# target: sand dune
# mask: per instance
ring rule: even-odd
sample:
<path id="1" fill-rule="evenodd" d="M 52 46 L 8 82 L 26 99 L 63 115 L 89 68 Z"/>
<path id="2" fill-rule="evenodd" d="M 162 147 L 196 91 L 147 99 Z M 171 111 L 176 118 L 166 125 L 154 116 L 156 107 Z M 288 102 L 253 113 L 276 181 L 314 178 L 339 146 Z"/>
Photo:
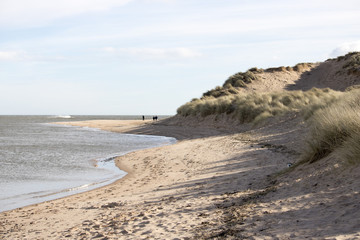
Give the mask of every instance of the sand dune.
<path id="1" fill-rule="evenodd" d="M 347 67 L 352 60 L 352 57 L 360 55 L 358 53 L 354 53 L 334 59 L 330 59 L 324 62 L 299 64 L 300 67 L 283 67 L 267 69 L 260 73 L 256 73 L 257 80 L 247 84 L 245 88 L 241 88 L 242 91 L 253 92 L 264 92 L 288 90 L 301 90 L 305 91 L 314 87 L 319 88 L 330 88 L 334 90 L 344 91 L 347 87 L 360 84 L 360 71 L 357 65 L 354 67 Z"/>

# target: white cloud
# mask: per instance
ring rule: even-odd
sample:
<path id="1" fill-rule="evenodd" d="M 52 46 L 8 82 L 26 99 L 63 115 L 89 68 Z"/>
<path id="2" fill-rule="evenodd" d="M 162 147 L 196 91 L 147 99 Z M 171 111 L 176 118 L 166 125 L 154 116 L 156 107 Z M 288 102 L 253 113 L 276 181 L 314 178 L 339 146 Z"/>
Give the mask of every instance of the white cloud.
<path id="1" fill-rule="evenodd" d="M 103 49 L 103 50 L 108 53 L 119 55 L 125 55 L 132 56 L 137 58 L 146 59 L 167 59 L 188 58 L 193 58 L 202 56 L 202 55 L 199 51 L 193 50 L 189 48 L 119 48 L 107 47 Z"/>
<path id="2" fill-rule="evenodd" d="M 0 61 L 19 61 L 23 60 L 27 58 L 27 56 L 24 52 L 16 51 L 0 51 Z"/>
<path id="3" fill-rule="evenodd" d="M 103 11 L 126 4 L 133 0 L 64 0 L 60 1 L 38 0 L 0 0 L 0 26 L 14 26 L 47 24 L 52 20 L 64 17 L 91 12 Z"/>
<path id="4" fill-rule="evenodd" d="M 336 57 L 347 54 L 347 53 L 356 51 L 360 51 L 360 41 L 357 41 L 353 42 L 347 42 L 342 44 L 333 50 L 330 55 L 332 57 Z"/>
<path id="5" fill-rule="evenodd" d="M 107 47 L 103 48 L 104 51 L 110 53 L 116 53 L 117 50 L 115 48 L 111 47 Z"/>
<path id="6" fill-rule="evenodd" d="M 145 2 L 149 2 L 150 3 L 154 2 L 157 3 L 155 2 L 164 3 L 174 3 L 178 0 L 145 0 Z"/>
<path id="7" fill-rule="evenodd" d="M 30 54 L 28 52 L 22 51 L 0 51 L 0 61 L 13 62 L 20 62 L 24 61 L 31 62 L 38 62 L 36 63 L 43 62 L 54 62 L 66 60 L 66 58 L 62 56 L 44 56 L 40 55 Z"/>

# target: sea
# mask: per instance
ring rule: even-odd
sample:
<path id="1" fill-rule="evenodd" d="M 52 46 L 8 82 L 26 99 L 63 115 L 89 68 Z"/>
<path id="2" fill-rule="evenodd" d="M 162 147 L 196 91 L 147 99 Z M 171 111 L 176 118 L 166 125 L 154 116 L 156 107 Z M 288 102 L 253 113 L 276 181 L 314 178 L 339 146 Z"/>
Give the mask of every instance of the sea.
<path id="1" fill-rule="evenodd" d="M 114 158 L 137 150 L 172 144 L 176 142 L 176 139 L 162 136 L 123 134 L 105 131 L 93 128 L 69 126 L 52 124 L 52 122 L 95 120 L 99 119 L 120 120 L 127 120 L 142 119 L 142 116 L 78 116 L 61 115 L 57 116 L 0 116 L 0 212 L 59 198 L 97 188 L 111 183 L 125 176 L 125 172 L 115 166 Z"/>

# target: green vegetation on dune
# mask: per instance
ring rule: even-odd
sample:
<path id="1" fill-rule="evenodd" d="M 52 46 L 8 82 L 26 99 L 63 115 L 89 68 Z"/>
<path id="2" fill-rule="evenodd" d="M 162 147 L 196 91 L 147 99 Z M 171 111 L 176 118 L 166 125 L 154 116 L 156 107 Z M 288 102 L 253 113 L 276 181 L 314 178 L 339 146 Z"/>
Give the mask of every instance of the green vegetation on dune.
<path id="1" fill-rule="evenodd" d="M 228 114 L 230 117 L 235 118 L 241 123 L 258 123 L 269 117 L 276 116 L 291 112 L 300 112 L 307 121 L 310 128 L 310 134 L 308 137 L 306 146 L 301 158 L 301 162 L 314 162 L 334 152 L 340 158 L 352 163 L 360 162 L 360 89 L 355 87 L 345 92 L 340 92 L 328 89 L 318 89 L 314 88 L 308 91 L 289 91 L 266 93 L 240 93 L 216 98 L 214 97 L 209 97 L 201 99 L 196 99 L 178 108 L 178 114 L 184 116 L 198 116 L 205 117 L 211 115 Z"/>
<path id="2" fill-rule="evenodd" d="M 302 157 L 302 161 L 309 162 L 314 162 L 334 152 L 340 159 L 343 159 L 353 163 L 360 162 L 360 89 L 354 89 L 354 90 L 343 93 L 342 97 L 334 103 L 322 108 L 316 112 L 314 114 L 309 121 L 311 130 L 307 142 L 307 147 Z"/>
<path id="3" fill-rule="evenodd" d="M 214 89 L 208 91 L 203 94 L 202 98 L 213 97 L 217 98 L 220 97 L 237 94 L 240 92 L 239 88 L 245 88 L 247 84 L 251 83 L 252 81 L 256 81 L 257 79 L 256 73 L 261 73 L 264 71 L 261 69 L 254 68 L 250 69 L 246 72 L 239 72 L 229 77 L 225 82 L 222 87 L 218 86 Z"/>
<path id="4" fill-rule="evenodd" d="M 310 128 L 310 134 L 307 139 L 301 162 L 307 162 L 312 163 L 334 152 L 339 158 L 353 163 L 360 162 L 360 89 L 355 87 L 345 92 L 341 92 L 328 89 L 320 89 L 314 88 L 308 91 L 289 91 L 266 93 L 240 93 L 216 98 L 212 97 L 200 99 L 196 99 L 182 106 L 178 110 L 178 114 L 184 116 L 198 116 L 205 117 L 211 115 L 228 114 L 230 117 L 235 118 L 241 123 L 258 123 L 269 117 L 277 116 L 291 112 L 300 112 L 307 121 Z"/>
<path id="5" fill-rule="evenodd" d="M 225 96 L 237 94 L 240 92 L 239 89 L 230 85 L 229 85 L 225 87 L 221 87 L 219 86 L 214 89 L 208 91 L 204 93 L 202 98 L 212 97 L 216 98 Z"/>
<path id="6" fill-rule="evenodd" d="M 182 116 L 190 116 L 205 117 L 211 115 L 224 115 L 234 119 L 240 123 L 251 123 L 256 124 L 268 118 L 285 114 L 291 112 L 299 112 L 307 122 L 310 129 L 310 133 L 306 141 L 306 146 L 301 156 L 301 163 L 307 162 L 311 163 L 316 161 L 333 153 L 339 158 L 351 163 L 360 163 L 360 85 L 349 86 L 344 92 L 335 91 L 328 88 L 322 89 L 314 88 L 307 91 L 286 91 L 261 93 L 241 91 L 247 84 L 258 80 L 258 74 L 267 73 L 272 73 L 282 71 L 296 71 L 303 72 L 315 66 L 309 63 L 302 63 L 292 67 L 288 67 L 270 68 L 265 70 L 254 68 L 250 69 L 244 73 L 240 72 L 229 77 L 225 82 L 222 87 L 218 87 L 203 94 L 200 99 L 194 99 L 178 108 L 177 113 Z M 337 74 L 351 75 L 360 76 L 360 52 L 354 52 L 338 58 L 329 60 L 335 62 L 344 61 L 342 68 Z"/>
<path id="7" fill-rule="evenodd" d="M 246 84 L 250 83 L 255 80 L 257 80 L 257 78 L 255 74 L 251 71 L 250 70 L 244 73 L 240 72 L 233 75 L 228 78 L 225 82 L 223 86 L 224 87 L 226 87 L 230 85 L 234 87 L 245 87 L 246 85 Z"/>
<path id="8" fill-rule="evenodd" d="M 195 99 L 178 108 L 178 114 L 184 116 L 194 116 L 198 115 L 204 117 L 214 114 L 232 114 L 232 117 L 238 119 L 240 123 L 247 123 L 252 122 L 256 123 L 271 116 L 276 116 L 293 111 L 304 111 L 305 116 L 310 116 L 315 110 L 336 100 L 341 93 L 339 92 L 328 89 L 317 89 L 315 88 L 305 92 L 301 91 L 289 91 L 266 93 L 244 93 L 240 92 L 235 95 L 229 95 L 216 98 L 214 97 L 210 97 L 199 99 Z"/>

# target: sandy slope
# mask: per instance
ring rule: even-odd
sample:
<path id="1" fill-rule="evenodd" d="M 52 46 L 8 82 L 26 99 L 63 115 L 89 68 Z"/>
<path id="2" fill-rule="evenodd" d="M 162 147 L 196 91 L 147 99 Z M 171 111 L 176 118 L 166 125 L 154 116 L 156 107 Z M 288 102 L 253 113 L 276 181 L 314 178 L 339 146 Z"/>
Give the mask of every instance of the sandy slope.
<path id="1" fill-rule="evenodd" d="M 251 83 L 247 84 L 246 88 L 240 88 L 241 91 L 252 92 L 267 92 L 272 91 L 295 90 L 301 90 L 305 91 L 314 87 L 321 88 L 330 88 L 334 90 L 343 91 L 348 87 L 354 85 L 360 85 L 360 69 L 357 69 L 355 73 L 348 74 L 345 67 L 351 59 L 352 56 L 348 55 L 344 57 L 336 59 L 330 59 L 324 62 L 307 64 L 303 67 L 296 70 L 288 70 L 284 67 L 269 71 L 267 69 L 264 73 L 256 73 L 257 79 Z"/>

